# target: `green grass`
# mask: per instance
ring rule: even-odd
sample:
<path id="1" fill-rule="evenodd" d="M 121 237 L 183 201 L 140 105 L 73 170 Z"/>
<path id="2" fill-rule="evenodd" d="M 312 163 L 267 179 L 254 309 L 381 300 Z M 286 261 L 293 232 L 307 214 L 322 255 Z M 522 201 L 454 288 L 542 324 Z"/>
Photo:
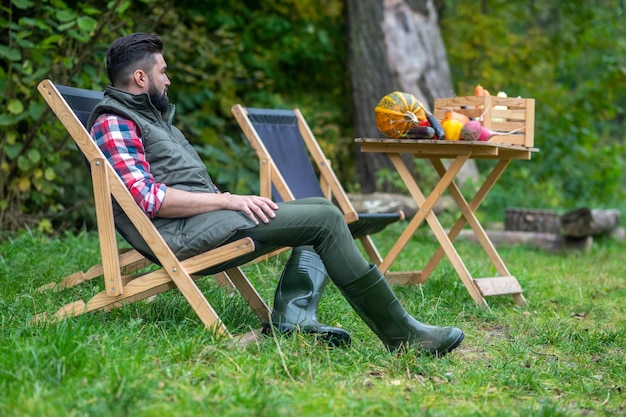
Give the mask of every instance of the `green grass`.
<path id="1" fill-rule="evenodd" d="M 396 293 L 409 311 L 426 323 L 459 325 L 467 334 L 461 347 L 444 358 L 421 357 L 409 352 L 389 354 L 331 284 L 327 289 L 319 315 L 322 320 L 351 330 L 353 347 L 332 349 L 306 336 L 267 338 L 243 347 L 207 332 L 179 293 L 172 291 L 158 296 L 155 301 L 137 303 L 109 313 L 92 313 L 60 322 L 36 325 L 30 321 L 36 313 L 51 312 L 76 296 L 87 296 L 101 287 L 95 282 L 57 293 L 35 291 L 39 286 L 90 266 L 99 260 L 96 234 L 67 235 L 53 239 L 28 232 L 0 245 L 0 415 L 5 416 L 469 416 L 562 416 L 619 415 L 625 413 L 626 366 L 624 245 L 610 241 L 597 241 L 589 253 L 549 254 L 526 248 L 500 249 L 500 254 L 524 289 L 528 305 L 519 309 L 509 297 L 489 297 L 490 311 L 474 304 L 449 263 L 444 260 L 424 286 L 396 287 Z M 240 297 L 216 286 L 210 278 L 198 283 L 233 333 L 242 334 L 261 325 Z M 265 263 L 245 267 L 245 271 L 269 303 L 286 255 Z M 397 261 L 396 269 L 419 268 L 436 248 L 435 241 L 426 232 L 415 236 Z M 493 268 L 473 245 L 460 243 L 457 247 L 475 276 L 494 276 Z M 399 232 L 398 228 L 377 235 L 377 242 L 386 252 Z"/>

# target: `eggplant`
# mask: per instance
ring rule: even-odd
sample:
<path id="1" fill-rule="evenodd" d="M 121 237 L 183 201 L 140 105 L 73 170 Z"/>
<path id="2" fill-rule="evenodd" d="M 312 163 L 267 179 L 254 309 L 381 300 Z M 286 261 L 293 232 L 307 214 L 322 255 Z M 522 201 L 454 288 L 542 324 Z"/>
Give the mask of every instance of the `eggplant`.
<path id="1" fill-rule="evenodd" d="M 406 135 L 408 139 L 432 139 L 435 134 L 435 129 L 429 126 L 412 126 L 408 131 Z"/>
<path id="2" fill-rule="evenodd" d="M 438 139 L 443 140 L 445 139 L 445 133 L 441 125 L 435 116 L 431 113 L 427 111 L 426 112 L 426 116 L 429 123 L 432 128 L 433 128 Z"/>

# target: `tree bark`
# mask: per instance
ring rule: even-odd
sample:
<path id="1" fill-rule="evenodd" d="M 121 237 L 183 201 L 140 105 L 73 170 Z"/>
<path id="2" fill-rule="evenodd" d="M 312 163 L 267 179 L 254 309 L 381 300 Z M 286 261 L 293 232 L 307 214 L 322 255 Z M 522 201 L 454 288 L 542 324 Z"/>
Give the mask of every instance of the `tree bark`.
<path id="1" fill-rule="evenodd" d="M 439 18 L 433 0 L 347 0 L 348 24 L 348 60 L 353 93 L 354 115 L 354 132 L 356 137 L 381 137 L 375 125 L 373 110 L 380 99 L 391 92 L 398 90 L 412 93 L 431 110 L 435 98 L 452 96 L 452 85 L 450 71 L 444 46 L 439 27 Z M 362 193 L 376 191 L 376 172 L 382 168 L 394 169 L 385 155 L 362 153 L 356 148 L 356 167 Z M 386 186 L 382 191 L 393 191 Z"/>

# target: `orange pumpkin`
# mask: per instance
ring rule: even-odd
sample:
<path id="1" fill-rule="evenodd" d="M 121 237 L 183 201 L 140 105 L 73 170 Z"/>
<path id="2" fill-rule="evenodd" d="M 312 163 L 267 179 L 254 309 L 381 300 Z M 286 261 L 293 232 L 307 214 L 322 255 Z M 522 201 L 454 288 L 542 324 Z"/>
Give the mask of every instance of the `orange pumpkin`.
<path id="1" fill-rule="evenodd" d="M 376 125 L 379 131 L 386 136 L 390 138 L 405 138 L 410 128 L 419 125 L 419 123 L 427 118 L 423 104 L 410 93 L 396 91 L 383 97 L 376 106 L 374 110 Z"/>

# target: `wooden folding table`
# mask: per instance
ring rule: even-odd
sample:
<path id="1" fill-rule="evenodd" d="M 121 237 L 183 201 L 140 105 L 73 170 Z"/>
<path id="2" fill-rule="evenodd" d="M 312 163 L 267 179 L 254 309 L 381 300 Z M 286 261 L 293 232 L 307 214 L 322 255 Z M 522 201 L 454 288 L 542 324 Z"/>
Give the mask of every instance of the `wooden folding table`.
<path id="1" fill-rule="evenodd" d="M 532 152 L 538 152 L 537 148 L 506 144 L 487 142 L 359 138 L 355 140 L 360 146 L 362 152 L 384 153 L 388 155 L 418 207 L 418 211 L 408 224 L 379 267 L 382 272 L 386 273 L 414 233 L 425 219 L 440 244 L 438 249 L 423 269 L 409 282 L 390 282 L 396 284 L 415 284 L 425 282 L 445 254 L 450 261 L 472 298 L 481 306 L 488 306 L 484 297 L 498 295 L 512 295 L 516 303 L 521 306 L 525 304 L 521 286 L 515 277 L 511 275 L 476 216 L 475 212 L 512 160 L 530 160 Z M 498 277 L 473 278 L 454 246 L 453 242 L 467 223 L 497 271 Z M 470 159 L 489 159 L 498 160 L 472 199 L 468 202 L 461 192 L 454 180 L 462 167 Z M 407 153 L 415 158 L 429 159 L 440 178 L 429 196 L 425 196 L 413 175 L 400 156 Z M 453 227 L 446 233 L 433 211 L 435 204 L 446 190 L 452 197 L 461 213 Z M 444 165 L 443 159 L 451 160 L 448 166 Z"/>

